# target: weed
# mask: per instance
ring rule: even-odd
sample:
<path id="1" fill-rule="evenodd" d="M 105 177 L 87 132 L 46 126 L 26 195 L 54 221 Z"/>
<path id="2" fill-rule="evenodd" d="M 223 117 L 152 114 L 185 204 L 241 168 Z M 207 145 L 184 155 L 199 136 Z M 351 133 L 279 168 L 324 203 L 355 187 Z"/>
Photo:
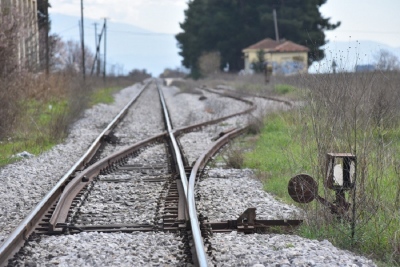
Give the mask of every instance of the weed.
<path id="1" fill-rule="evenodd" d="M 243 165 L 244 161 L 244 158 L 242 149 L 237 146 L 230 146 L 226 151 L 222 157 L 225 163 L 226 167 L 231 168 L 237 169 L 241 169 Z"/>
<path id="2" fill-rule="evenodd" d="M 274 88 L 274 92 L 280 95 L 283 95 L 296 91 L 296 88 L 293 86 L 285 84 L 276 84 Z"/>
<path id="3" fill-rule="evenodd" d="M 248 129 L 247 130 L 249 134 L 256 135 L 260 133 L 264 125 L 264 121 L 262 117 L 252 116 L 250 117 L 249 117 L 247 125 L 248 125 Z"/>
<path id="4" fill-rule="evenodd" d="M 100 103 L 108 104 L 112 104 L 114 101 L 114 99 L 113 94 L 120 90 L 122 88 L 120 87 L 110 87 L 106 88 L 103 88 L 99 90 L 95 90 L 93 94 L 91 95 L 90 100 L 90 106 L 93 106 Z"/>

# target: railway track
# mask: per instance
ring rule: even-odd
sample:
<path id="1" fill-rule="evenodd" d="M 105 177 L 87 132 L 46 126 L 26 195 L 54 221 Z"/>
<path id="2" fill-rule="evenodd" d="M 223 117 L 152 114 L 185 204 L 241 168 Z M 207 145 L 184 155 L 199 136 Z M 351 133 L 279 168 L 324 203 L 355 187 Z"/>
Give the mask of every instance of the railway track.
<path id="1" fill-rule="evenodd" d="M 218 217 L 208 214 L 201 188 L 206 178 L 214 175 L 206 166 L 218 151 L 232 139 L 243 133 L 246 127 L 231 127 L 238 124 L 234 119 L 255 110 L 253 102 L 232 96 L 243 105 L 239 112 L 220 113 L 205 122 L 192 117 L 187 123 L 172 122 L 181 113 L 169 104 L 171 93 L 164 98 L 163 89 L 154 81 L 143 86 L 138 94 L 101 134 L 91 146 L 91 150 L 86 153 L 0 247 L 0 266 L 35 266 L 43 264 L 56 265 L 125 265 L 192 265 L 201 266 L 214 265 L 224 261 L 219 254 L 218 244 L 223 238 L 217 233 L 260 233 L 272 226 L 286 226 L 290 228 L 299 224 L 300 220 L 258 218 L 254 206 L 244 203 L 239 216 Z M 135 115 L 138 111 L 147 114 L 146 121 L 135 122 Z M 207 97 L 219 93 L 207 91 Z M 164 115 L 160 112 L 150 113 L 154 110 L 164 110 Z M 75 259 L 69 262 L 68 257 L 72 255 Z M 156 100 L 159 93 L 160 101 Z"/>
<path id="2" fill-rule="evenodd" d="M 74 234 L 82 232 L 126 232 L 130 233 L 136 231 L 144 232 L 157 231 L 182 233 L 186 231 L 186 222 L 192 222 L 192 231 L 197 232 L 193 234 L 197 247 L 196 258 L 188 258 L 193 254 L 186 250 L 186 260 L 204 266 L 206 261 L 198 222 L 194 202 L 190 204 L 186 203 L 186 197 L 193 197 L 193 193 L 188 192 L 187 177 L 190 168 L 187 162 L 184 163 L 174 134 L 179 134 L 221 121 L 232 115 L 205 123 L 196 124 L 189 127 L 183 127 L 173 132 L 165 101 L 160 90 L 160 100 L 163 107 L 165 124 L 168 131 L 131 145 L 136 140 L 118 133 L 118 125 L 138 98 L 149 85 L 147 84 L 142 89 L 139 95 L 132 100 L 105 129 L 92 145 L 88 151 L 63 178 L 30 215 L 10 236 L 1 247 L 1 260 L 2 266 L 24 244 L 26 239 L 35 239 L 39 236 L 62 234 Z M 140 160 L 140 155 L 145 155 L 146 150 L 157 150 L 161 158 L 148 163 L 146 157 Z M 132 191 L 136 195 L 139 191 L 154 195 L 152 199 L 135 201 L 132 197 Z M 12 265 L 21 264 L 19 258 L 25 258 L 25 252 L 23 248 L 8 264 Z M 103 186 L 114 187 L 107 195 L 102 190 Z M 128 199 L 118 190 L 128 192 Z M 149 213 L 148 218 L 141 216 L 145 211 Z M 196 178 L 199 168 L 191 174 Z M 117 143 L 121 143 L 123 148 L 116 148 Z M 102 159 L 103 154 L 114 153 Z M 188 217 L 191 212 L 193 216 L 192 220 Z M 252 107 L 243 112 L 251 112 Z M 151 134 L 150 130 L 146 130 L 146 134 Z M 155 125 L 160 122 L 155 119 Z M 169 133 L 170 139 L 166 140 Z M 196 246 L 191 249 L 196 250 Z"/>

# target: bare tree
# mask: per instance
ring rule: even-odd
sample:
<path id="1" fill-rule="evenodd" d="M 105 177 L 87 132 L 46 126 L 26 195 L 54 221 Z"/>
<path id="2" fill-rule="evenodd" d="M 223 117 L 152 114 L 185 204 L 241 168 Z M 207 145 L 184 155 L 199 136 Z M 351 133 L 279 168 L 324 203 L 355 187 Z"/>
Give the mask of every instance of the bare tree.
<path id="1" fill-rule="evenodd" d="M 55 39 L 54 49 L 52 63 L 52 67 L 54 71 L 60 71 L 81 72 L 82 64 L 82 53 L 80 43 L 70 40 L 65 42 L 60 38 Z M 86 71 L 90 71 L 90 67 L 93 63 L 94 59 L 94 55 L 93 54 L 88 47 L 85 47 L 85 51 Z"/>
<path id="2" fill-rule="evenodd" d="M 400 70 L 400 61 L 398 57 L 392 53 L 386 50 L 381 49 L 375 56 L 377 70 L 386 71 L 396 71 Z"/>

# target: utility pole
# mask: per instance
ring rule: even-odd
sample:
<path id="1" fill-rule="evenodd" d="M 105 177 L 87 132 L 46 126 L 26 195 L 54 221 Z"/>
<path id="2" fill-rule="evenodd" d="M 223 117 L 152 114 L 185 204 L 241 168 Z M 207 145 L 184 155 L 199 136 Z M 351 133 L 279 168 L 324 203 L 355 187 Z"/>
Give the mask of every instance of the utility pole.
<path id="1" fill-rule="evenodd" d="M 277 10 L 273 9 L 273 13 L 274 23 L 275 31 L 276 41 L 279 42 L 279 35 L 277 21 L 277 16 L 276 11 Z"/>
<path id="2" fill-rule="evenodd" d="M 92 65 L 91 72 L 91 77 L 93 74 L 94 68 L 97 62 L 97 76 L 101 75 L 100 74 L 101 65 L 100 62 L 100 53 L 101 39 L 103 35 L 105 29 L 104 28 L 104 24 L 100 34 L 98 36 L 98 41 L 96 36 L 96 51 L 95 58 Z M 97 31 L 97 26 L 95 29 L 96 33 Z M 97 37 L 97 32 L 96 35 Z"/>
<path id="3" fill-rule="evenodd" d="M 97 24 L 99 23 L 93 23 L 93 24 L 95 28 L 95 45 L 97 48 L 98 42 L 97 39 L 98 41 L 97 37 L 98 39 L 97 34 Z"/>
<path id="4" fill-rule="evenodd" d="M 84 38 L 84 23 L 83 6 L 83 0 L 81 0 L 81 34 L 81 40 L 82 58 L 82 70 L 83 78 L 85 81 L 85 55 Z"/>
<path id="5" fill-rule="evenodd" d="M 106 48 L 107 26 L 107 18 L 104 18 L 104 59 L 103 80 L 105 84 L 106 81 Z"/>
<path id="6" fill-rule="evenodd" d="M 97 34 L 97 23 L 94 23 L 95 29 L 95 39 L 96 53 L 95 60 L 93 64 L 96 64 L 96 73 L 98 77 L 100 74 L 100 57 L 98 56 L 100 45 L 101 37 L 102 36 Z"/>

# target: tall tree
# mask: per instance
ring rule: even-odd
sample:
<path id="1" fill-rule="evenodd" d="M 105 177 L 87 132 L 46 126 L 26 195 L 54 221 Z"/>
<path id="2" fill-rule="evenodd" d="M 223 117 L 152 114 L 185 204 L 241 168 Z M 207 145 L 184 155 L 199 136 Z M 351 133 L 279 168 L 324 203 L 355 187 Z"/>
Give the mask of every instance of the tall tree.
<path id="1" fill-rule="evenodd" d="M 309 47 L 309 63 L 321 60 L 324 56 L 324 52 L 319 48 L 326 43 L 324 31 L 334 29 L 339 26 L 340 22 L 334 24 L 330 23 L 330 18 L 323 18 L 319 9 L 328 0 L 292 0 L 288 1 L 282 0 L 190 0 L 185 15 L 185 20 L 180 25 L 183 32 L 176 35 L 183 65 L 191 69 L 192 75 L 196 77 L 200 76 L 198 64 L 198 58 L 205 52 L 219 52 L 221 56 L 221 66 L 229 62 L 230 69 L 236 71 L 243 68 L 242 49 L 267 37 L 275 37 L 273 18 L 273 8 L 277 13 L 280 38 L 284 38 L 305 46 Z"/>

